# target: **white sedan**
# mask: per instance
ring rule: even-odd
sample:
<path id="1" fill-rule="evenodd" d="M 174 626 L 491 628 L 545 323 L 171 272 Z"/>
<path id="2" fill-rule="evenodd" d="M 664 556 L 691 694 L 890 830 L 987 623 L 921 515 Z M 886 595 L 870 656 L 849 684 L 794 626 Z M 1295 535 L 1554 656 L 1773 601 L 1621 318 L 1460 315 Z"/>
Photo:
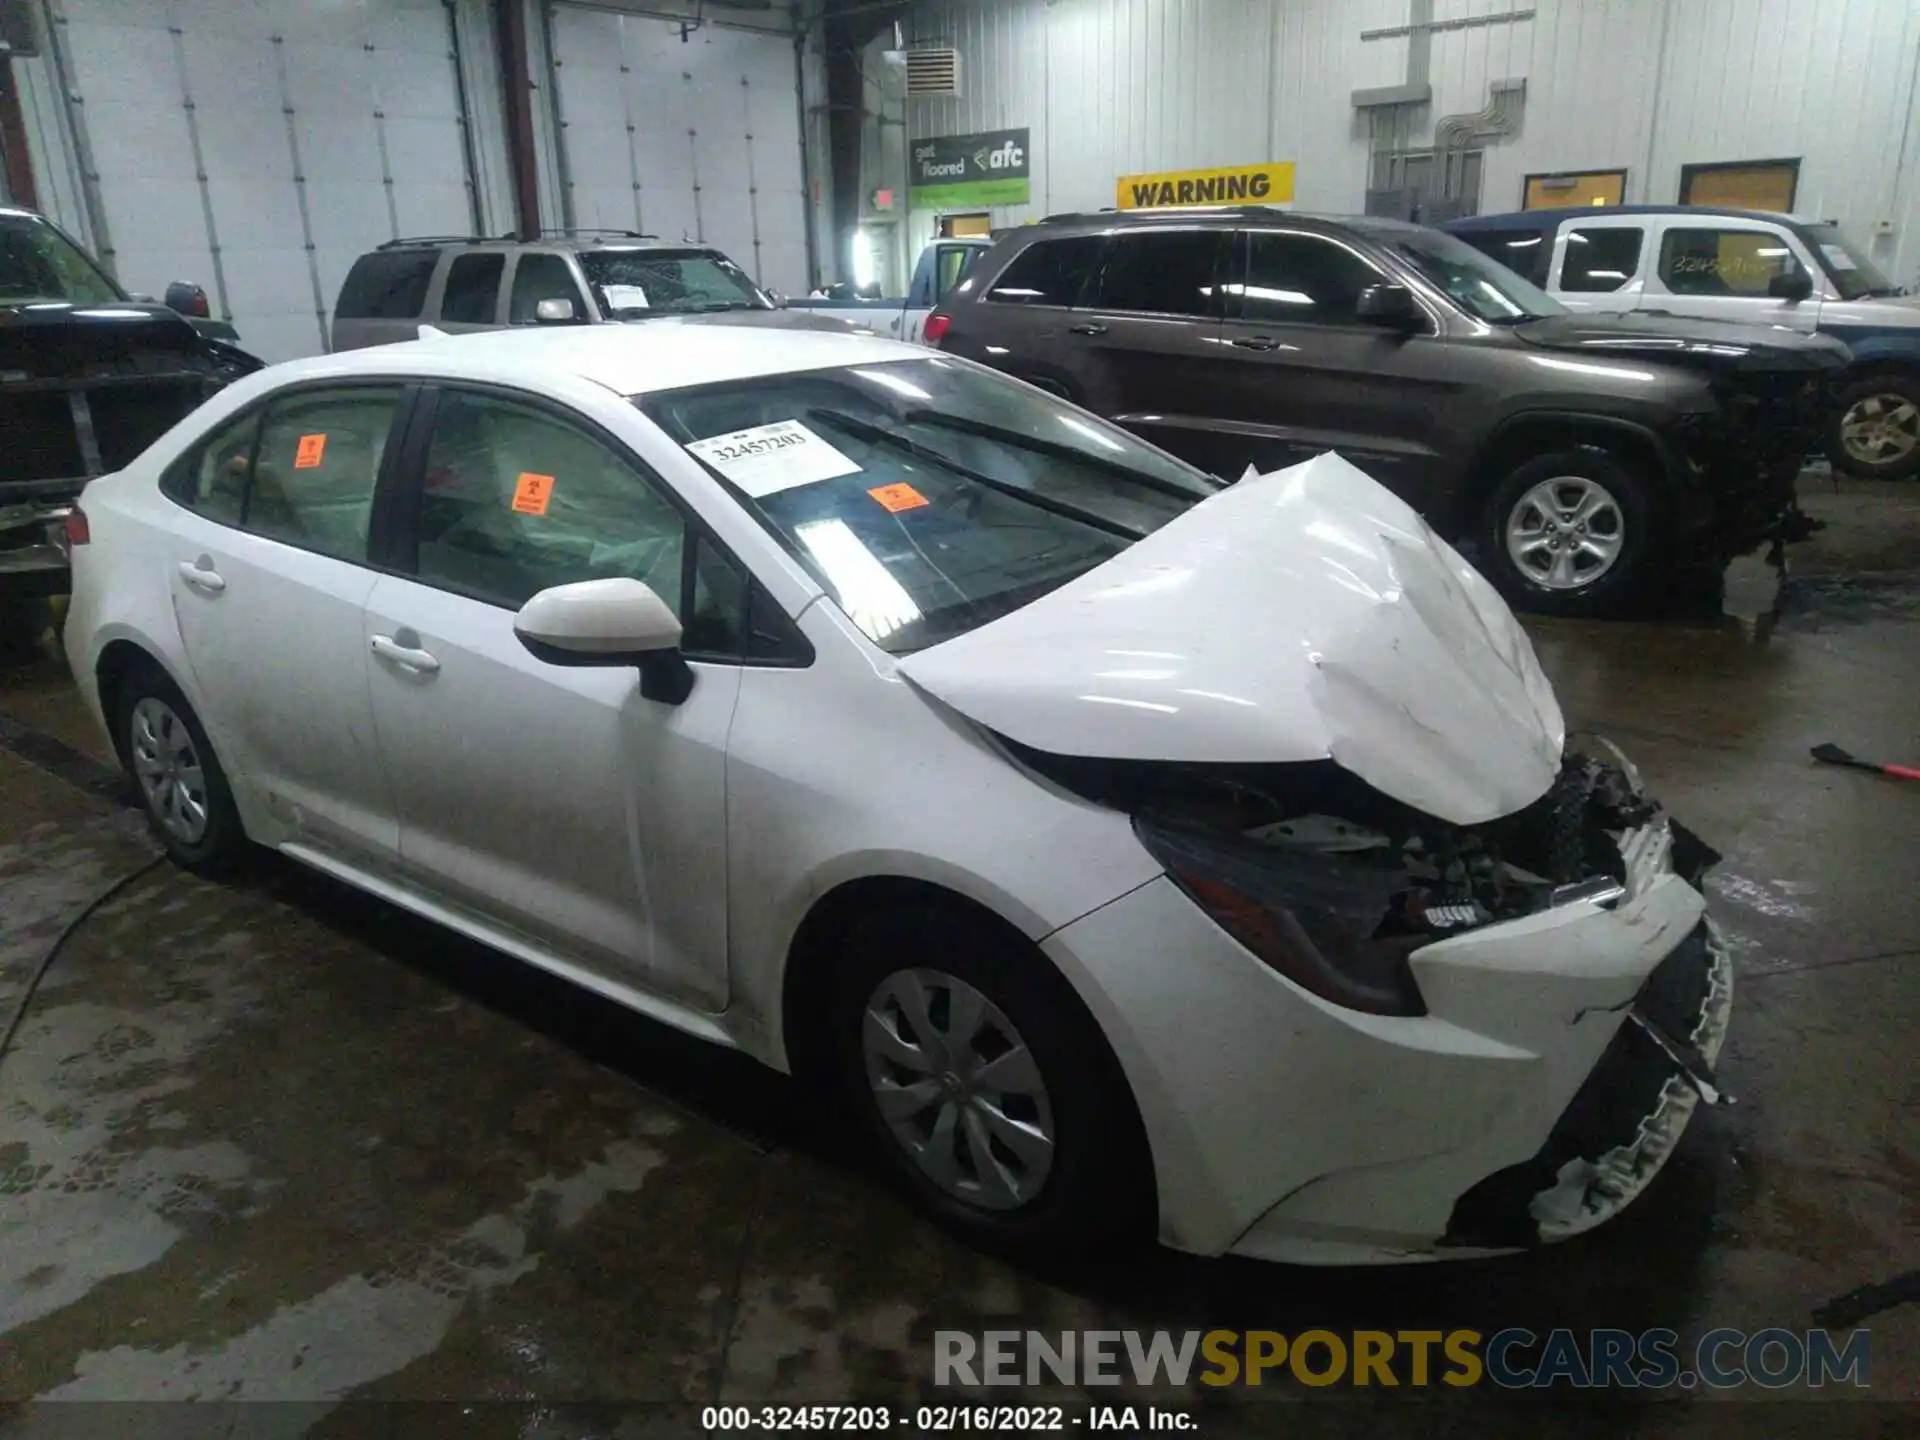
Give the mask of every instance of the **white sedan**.
<path id="1" fill-rule="evenodd" d="M 1629 766 L 1564 750 L 1562 718 L 1526 638 L 1496 594 L 1408 508 L 1333 455 L 1226 487 L 1064 402 L 967 362 L 868 338 L 674 322 L 436 338 L 278 366 L 227 388 L 122 472 L 92 482 L 72 520 L 74 595 L 65 638 L 77 678 L 180 864 L 219 873 L 261 844 L 684 1030 L 835 1088 L 897 1178 L 951 1224 L 984 1241 L 1039 1250 L 1146 1232 L 1179 1249 L 1312 1262 L 1384 1262 L 1520 1248 L 1588 1229 L 1640 1193 L 1704 1096 L 1730 1008 L 1729 970 L 1694 882 L 1712 855 L 1643 796 Z"/>

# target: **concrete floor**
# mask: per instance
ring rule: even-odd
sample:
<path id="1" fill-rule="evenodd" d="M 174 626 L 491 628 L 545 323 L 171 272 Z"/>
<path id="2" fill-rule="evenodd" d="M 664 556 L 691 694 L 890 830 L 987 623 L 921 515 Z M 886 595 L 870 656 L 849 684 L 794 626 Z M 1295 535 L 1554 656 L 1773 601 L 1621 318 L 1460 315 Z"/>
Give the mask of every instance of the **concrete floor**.
<path id="1" fill-rule="evenodd" d="M 1328 1272 L 1140 1254 L 1088 1271 L 1033 1274 L 966 1250 L 908 1210 L 768 1073 L 621 1012 L 285 863 L 229 888 L 159 867 L 75 932 L 0 1071 L 0 1403 L 35 1398 L 307 1401 L 226 1411 L 26 1406 L 0 1418 L 8 1434 L 95 1433 L 109 1412 L 120 1433 L 684 1433 L 698 1416 L 641 1402 L 952 1400 L 929 1386 L 934 1329 L 1572 1327 L 1806 1327 L 1823 1300 L 1920 1267 L 1920 1086 L 1912 1058 L 1920 992 L 1920 787 L 1810 764 L 1807 747 L 1830 738 L 1864 755 L 1920 760 L 1920 487 L 1825 487 L 1805 497 L 1831 528 L 1793 551 L 1778 622 L 1709 616 L 1652 623 L 1531 625 L 1573 728 L 1603 731 L 1626 747 L 1673 810 L 1724 851 L 1711 901 L 1738 953 L 1739 998 L 1722 1077 L 1739 1102 L 1697 1119 L 1660 1182 L 1618 1222 L 1581 1242 L 1513 1260 L 1397 1271 Z M 1195 1408 L 1206 1433 L 1454 1434 L 1913 1433 L 1908 1403 L 1920 1392 L 1920 1307 L 1874 1316 L 1872 1390 L 1787 1391 L 1800 1405 L 1665 1394 L 1648 1403 L 1548 1409 L 1491 1389 L 1388 1394 L 1280 1386 L 1153 1397 Z M 51 662 L 0 678 L 0 1015 L 45 946 L 88 898 L 155 852 L 83 752 L 99 753 L 60 670 Z"/>

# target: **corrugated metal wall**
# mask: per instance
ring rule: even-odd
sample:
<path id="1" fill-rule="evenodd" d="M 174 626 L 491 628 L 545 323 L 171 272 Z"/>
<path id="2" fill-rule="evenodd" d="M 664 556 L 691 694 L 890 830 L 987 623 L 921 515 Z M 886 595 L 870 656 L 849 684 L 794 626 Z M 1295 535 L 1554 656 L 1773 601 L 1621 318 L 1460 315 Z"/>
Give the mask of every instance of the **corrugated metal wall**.
<path id="1" fill-rule="evenodd" d="M 1588 168 L 1627 168 L 1629 200 L 1674 201 L 1683 163 L 1801 157 L 1799 211 L 1841 221 L 1905 282 L 1920 272 L 1920 152 L 1915 87 L 1920 58 L 1920 5 L 1913 0 L 1433 0 L 1435 21 L 1531 9 L 1532 18 L 1432 34 L 1430 70 L 1435 99 L 1410 139 L 1427 144 L 1434 118 L 1483 109 L 1491 80 L 1526 78 L 1526 112 L 1520 135 L 1486 150 L 1482 209 L 1517 208 L 1525 174 Z M 1407 25 L 1409 0 L 920 0 L 909 19 L 913 45 L 955 44 L 963 54 L 963 97 L 912 103 L 908 117 L 916 137 L 1020 126 L 1033 130 L 1033 205 L 997 211 L 995 223 L 1015 223 L 1052 211 L 1110 205 L 1119 173 L 1290 158 L 1298 163 L 1296 203 L 1302 209 L 1349 211 L 1362 207 L 1370 153 L 1366 120 L 1350 106 L 1350 91 L 1406 79 L 1407 39 L 1360 40 L 1361 31 Z M 1896 234 L 1872 238 L 1878 221 L 1894 222 Z M 931 217 L 916 216 L 916 239 L 931 227 Z"/>

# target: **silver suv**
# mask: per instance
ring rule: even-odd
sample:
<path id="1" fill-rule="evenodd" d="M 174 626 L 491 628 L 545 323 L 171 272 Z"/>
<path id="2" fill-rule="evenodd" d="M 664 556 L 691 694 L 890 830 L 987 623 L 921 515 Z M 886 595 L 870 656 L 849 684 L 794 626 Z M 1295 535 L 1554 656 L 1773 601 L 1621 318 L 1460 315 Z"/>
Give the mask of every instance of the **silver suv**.
<path id="1" fill-rule="evenodd" d="M 632 231 L 544 232 L 539 240 L 433 237 L 393 240 L 358 258 L 346 277 L 334 311 L 330 345 L 338 351 L 417 338 L 421 325 L 456 334 L 518 325 L 625 322 L 657 316 L 749 312 L 777 324 L 778 302 L 720 250 L 695 242 L 668 242 Z"/>

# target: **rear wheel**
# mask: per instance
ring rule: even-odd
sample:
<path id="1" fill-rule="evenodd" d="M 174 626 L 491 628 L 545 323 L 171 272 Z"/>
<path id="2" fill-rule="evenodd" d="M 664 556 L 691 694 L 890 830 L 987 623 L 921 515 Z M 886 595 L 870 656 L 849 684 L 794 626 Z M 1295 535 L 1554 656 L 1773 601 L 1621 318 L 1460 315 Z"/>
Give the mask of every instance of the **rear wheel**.
<path id="1" fill-rule="evenodd" d="M 1830 461 L 1838 468 L 1855 476 L 1880 479 L 1906 479 L 1920 472 L 1920 377 L 1892 372 L 1866 377 L 1844 388 L 1839 395 L 1826 445 Z"/>
<path id="2" fill-rule="evenodd" d="M 1607 451 L 1579 448 L 1536 456 L 1514 467 L 1494 489 L 1482 513 L 1480 537 L 1488 575 L 1516 605 L 1539 612 L 1570 615 L 1617 614 L 1639 597 L 1663 543 L 1660 510 L 1638 468 Z"/>
<path id="3" fill-rule="evenodd" d="M 1101 1032 L 1063 979 L 1027 944 L 966 913 L 929 913 L 885 911 L 860 924 L 837 975 L 830 1019 L 836 1062 L 848 1106 L 866 1129 L 886 1168 L 919 1202 L 969 1239 L 1032 1256 L 1084 1251 L 1142 1232 L 1151 1215 L 1152 1168 L 1129 1090 Z"/>
<path id="4" fill-rule="evenodd" d="M 175 861 L 187 869 L 213 877 L 232 873 L 246 851 L 246 840 L 226 777 L 195 713 L 173 682 L 156 668 L 143 665 L 121 680 L 116 699 L 116 735 L 126 767 L 142 798 L 151 830 Z"/>

